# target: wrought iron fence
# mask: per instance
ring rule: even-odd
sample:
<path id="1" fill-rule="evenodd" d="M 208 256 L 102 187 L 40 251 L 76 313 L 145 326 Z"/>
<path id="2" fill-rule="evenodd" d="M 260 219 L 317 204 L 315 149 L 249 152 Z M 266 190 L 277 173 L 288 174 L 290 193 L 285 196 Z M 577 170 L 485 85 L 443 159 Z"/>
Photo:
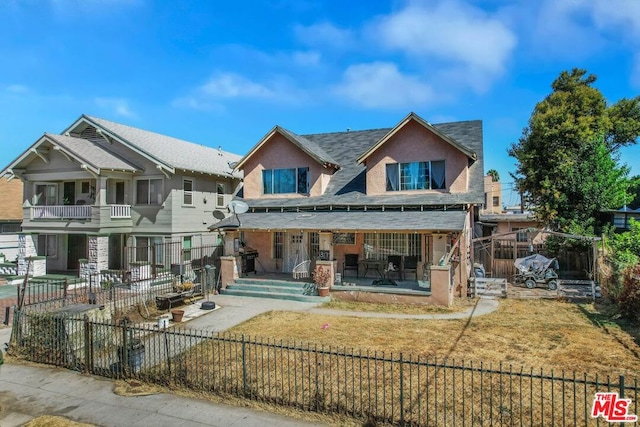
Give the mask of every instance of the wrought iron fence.
<path id="1" fill-rule="evenodd" d="M 217 394 L 227 394 L 311 411 L 343 414 L 376 423 L 417 426 L 426 425 L 451 426 L 500 425 L 539 426 L 543 425 L 576 426 L 609 425 L 604 420 L 591 418 L 591 407 L 596 392 L 616 392 L 632 401 L 629 413 L 638 414 L 640 397 L 638 379 L 619 376 L 615 378 L 528 370 L 450 360 L 442 361 L 403 354 L 355 351 L 340 348 L 189 330 L 97 321 L 95 312 L 80 318 L 59 313 L 50 314 L 18 312 L 15 317 L 11 351 L 30 360 L 111 377 L 137 378 L 158 384 L 176 386 Z"/>

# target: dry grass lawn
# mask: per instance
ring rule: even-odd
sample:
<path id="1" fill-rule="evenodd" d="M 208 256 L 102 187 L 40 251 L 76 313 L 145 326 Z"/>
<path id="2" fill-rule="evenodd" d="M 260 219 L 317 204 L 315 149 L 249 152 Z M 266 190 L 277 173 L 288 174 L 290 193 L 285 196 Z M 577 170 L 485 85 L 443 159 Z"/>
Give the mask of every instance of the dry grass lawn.
<path id="1" fill-rule="evenodd" d="M 509 300 L 500 300 L 500 307 L 496 312 L 483 316 L 458 320 L 413 320 L 378 318 L 365 318 L 289 312 L 268 312 L 233 328 L 231 332 L 261 337 L 309 342 L 327 346 L 352 348 L 356 350 L 401 353 L 468 362 L 510 366 L 515 370 L 544 369 L 545 374 L 551 370 L 603 376 L 624 374 L 637 378 L 640 371 L 640 326 L 623 324 L 611 319 L 606 305 L 578 304 L 552 300 Z"/>

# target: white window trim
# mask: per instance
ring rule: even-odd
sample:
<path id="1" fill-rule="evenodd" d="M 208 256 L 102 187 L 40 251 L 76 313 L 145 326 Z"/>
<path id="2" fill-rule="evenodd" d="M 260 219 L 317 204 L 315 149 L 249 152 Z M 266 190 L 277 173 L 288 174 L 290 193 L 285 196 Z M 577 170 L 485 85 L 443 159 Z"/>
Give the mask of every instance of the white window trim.
<path id="1" fill-rule="evenodd" d="M 194 206 L 195 204 L 195 188 L 196 182 L 195 178 L 189 177 L 183 177 L 182 182 L 182 205 L 185 206 Z M 191 181 L 191 191 L 189 191 L 185 190 L 185 181 Z M 185 203 L 185 197 L 189 192 L 191 196 L 191 203 Z"/>
<path id="2" fill-rule="evenodd" d="M 161 180 L 161 192 L 162 197 L 164 201 L 165 189 L 165 181 L 163 175 L 150 175 L 148 176 L 142 176 L 134 178 L 134 205 L 139 206 L 163 206 L 164 202 L 157 204 L 153 203 L 142 204 L 138 203 L 137 182 L 141 180 L 154 180 L 158 179 Z"/>
<path id="3" fill-rule="evenodd" d="M 227 183 L 223 182 L 216 182 L 215 193 L 216 199 L 215 206 L 219 208 L 221 208 L 226 207 L 225 198 L 226 200 L 227 192 Z M 218 187 L 220 184 L 223 188 L 223 192 L 222 194 L 218 193 Z M 222 204 L 219 204 L 219 197 L 221 197 L 222 195 Z"/>

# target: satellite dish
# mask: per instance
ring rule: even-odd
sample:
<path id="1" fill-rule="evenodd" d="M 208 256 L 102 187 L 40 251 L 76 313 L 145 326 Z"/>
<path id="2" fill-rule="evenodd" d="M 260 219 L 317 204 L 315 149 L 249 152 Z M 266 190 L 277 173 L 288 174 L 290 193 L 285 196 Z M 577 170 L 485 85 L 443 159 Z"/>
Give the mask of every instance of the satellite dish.
<path id="1" fill-rule="evenodd" d="M 234 200 L 229 203 L 228 207 L 231 213 L 238 214 L 246 213 L 249 209 L 249 205 L 246 203 L 238 200 Z"/>
<path id="2" fill-rule="evenodd" d="M 220 220 L 224 219 L 226 216 L 224 212 L 220 210 L 214 210 L 213 213 L 212 212 L 214 218 Z"/>

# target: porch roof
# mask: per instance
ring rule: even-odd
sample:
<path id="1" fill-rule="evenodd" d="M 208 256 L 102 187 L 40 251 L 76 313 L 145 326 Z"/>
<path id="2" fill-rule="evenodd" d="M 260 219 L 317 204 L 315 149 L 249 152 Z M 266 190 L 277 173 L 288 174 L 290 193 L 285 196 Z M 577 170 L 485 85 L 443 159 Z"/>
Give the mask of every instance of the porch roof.
<path id="1" fill-rule="evenodd" d="M 467 213 L 463 211 L 349 211 L 324 211 L 322 212 L 251 212 L 229 217 L 211 226 L 210 230 L 234 228 L 244 230 L 285 230 L 289 229 L 304 230 L 380 231 L 399 231 L 403 230 L 416 231 L 458 231 L 463 230 Z"/>

